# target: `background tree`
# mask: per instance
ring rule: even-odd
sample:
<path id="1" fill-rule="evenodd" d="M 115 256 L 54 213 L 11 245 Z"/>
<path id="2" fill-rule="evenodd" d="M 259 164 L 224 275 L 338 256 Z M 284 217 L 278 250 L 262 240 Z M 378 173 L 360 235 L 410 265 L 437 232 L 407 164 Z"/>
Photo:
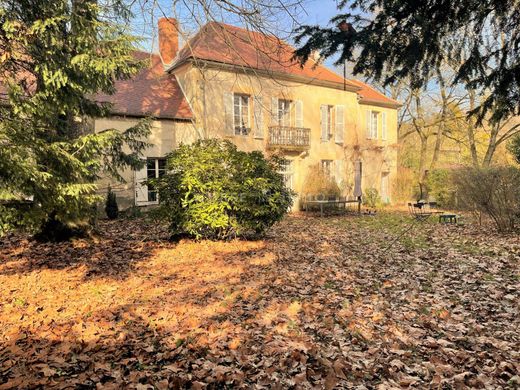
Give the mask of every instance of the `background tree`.
<path id="1" fill-rule="evenodd" d="M 339 4 L 339 14 L 331 21 L 334 27 L 304 26 L 298 29 L 297 41 L 301 46 L 296 53 L 303 61 L 307 60 L 313 51 L 317 50 L 326 58 L 338 54 L 338 64 L 348 61 L 355 61 L 354 72 L 372 76 L 388 84 L 408 76 L 414 88 L 419 88 L 425 85 L 432 70 L 448 60 L 456 60 L 458 64 L 454 82 L 462 82 L 471 89 L 482 93 L 482 101 L 474 110 L 480 121 L 489 114 L 493 123 L 520 113 L 520 2 L 516 0 L 463 0 L 455 2 L 436 0 L 415 1 L 411 0 L 386 1 L 381 0 L 342 0 Z M 344 19 L 350 28 L 339 29 L 336 25 Z"/>
<path id="2" fill-rule="evenodd" d="M 95 194 L 97 187 L 95 183 L 100 173 L 105 172 L 120 178 L 117 171 L 124 166 L 140 166 L 139 153 L 148 145 L 140 139 L 149 133 L 149 122 L 145 121 L 123 132 L 111 130 L 96 134 L 92 132 L 90 118 L 106 116 L 109 112 L 109 106 L 97 103 L 95 97 L 97 93 L 113 94 L 115 80 L 129 78 L 143 66 L 134 59 L 132 53 L 135 39 L 127 34 L 123 25 L 130 19 L 129 10 L 121 0 L 112 0 L 99 2 L 92 0 L 59 0 L 51 2 L 35 0 L 1 0 L 0 5 L 0 74 L 3 103 L 0 107 L 0 185 L 2 196 L 17 199 L 24 197 L 32 200 L 30 207 L 23 208 L 0 206 L 0 232 L 18 226 L 42 231 L 63 230 L 63 226 L 84 222 L 98 198 Z"/>

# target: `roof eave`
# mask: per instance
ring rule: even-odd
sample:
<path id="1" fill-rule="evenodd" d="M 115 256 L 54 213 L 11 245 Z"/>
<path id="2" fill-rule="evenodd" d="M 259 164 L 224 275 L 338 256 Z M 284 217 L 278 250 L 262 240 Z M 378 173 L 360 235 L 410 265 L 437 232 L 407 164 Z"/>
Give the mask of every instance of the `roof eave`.
<path id="1" fill-rule="evenodd" d="M 358 100 L 359 104 L 370 105 L 388 108 L 399 109 L 402 105 L 401 103 L 392 101 L 382 101 L 373 99 L 365 98 L 361 98 Z"/>
<path id="2" fill-rule="evenodd" d="M 204 64 L 205 67 L 210 68 L 227 69 L 238 70 L 244 73 L 253 73 L 257 75 L 270 77 L 303 83 L 323 86 L 336 89 L 339 89 L 351 92 L 358 92 L 363 88 L 350 84 L 347 79 L 347 83 L 322 80 L 315 78 L 305 76 L 297 75 L 290 73 L 271 71 L 245 66 L 209 60 L 201 59 L 191 56 L 190 56 L 175 64 L 166 71 L 172 72 L 188 62 L 194 64 Z"/>

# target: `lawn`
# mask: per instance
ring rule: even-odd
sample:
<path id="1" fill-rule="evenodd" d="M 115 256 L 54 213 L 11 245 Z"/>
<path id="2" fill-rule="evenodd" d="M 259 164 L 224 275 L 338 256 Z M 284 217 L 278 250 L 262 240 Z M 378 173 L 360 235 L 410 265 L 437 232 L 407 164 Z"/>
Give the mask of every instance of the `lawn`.
<path id="1" fill-rule="evenodd" d="M 404 388 L 515 388 L 520 385 L 519 284 L 520 236 L 500 236 L 487 227 L 413 223 L 407 214 L 383 214 L 376 216 L 317 217 L 291 216 L 271 230 L 265 240 L 221 242 L 168 241 L 166 233 L 153 223 L 142 220 L 102 221 L 98 238 L 63 244 L 38 244 L 20 236 L 6 237 L 0 244 L 0 388 L 52 387 L 165 389 L 170 388 L 334 388 L 381 389 Z"/>

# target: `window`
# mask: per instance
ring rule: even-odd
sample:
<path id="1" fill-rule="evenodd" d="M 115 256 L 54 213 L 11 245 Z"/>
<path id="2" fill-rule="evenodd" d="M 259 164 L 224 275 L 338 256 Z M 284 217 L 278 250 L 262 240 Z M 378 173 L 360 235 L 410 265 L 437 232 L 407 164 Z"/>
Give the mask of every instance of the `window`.
<path id="1" fill-rule="evenodd" d="M 285 159 L 283 160 L 282 160 L 280 169 L 279 173 L 283 176 L 285 184 L 287 188 L 293 189 L 293 175 L 294 177 L 293 169 L 293 165 L 292 160 Z"/>
<path id="2" fill-rule="evenodd" d="M 289 100 L 279 99 L 278 102 L 278 122 L 279 126 L 291 127 L 291 108 L 292 102 Z"/>
<path id="3" fill-rule="evenodd" d="M 234 127 L 235 135 L 248 135 L 250 131 L 250 110 L 249 106 L 250 98 L 248 95 L 234 94 L 233 98 L 234 114 Z"/>
<path id="4" fill-rule="evenodd" d="M 147 175 L 147 179 L 159 178 L 165 174 L 166 170 L 166 159 L 162 158 L 148 158 L 146 164 Z M 158 202 L 158 196 L 157 192 L 154 187 L 150 182 L 147 186 L 148 188 L 148 202 Z"/>
<path id="5" fill-rule="evenodd" d="M 333 176 L 333 160 L 321 160 L 321 169 L 327 176 L 332 178 Z"/>
<path id="6" fill-rule="evenodd" d="M 379 113 L 376 111 L 372 111 L 371 114 L 371 139 L 377 139 L 378 137 L 378 119 Z"/>
<path id="7" fill-rule="evenodd" d="M 332 137 L 334 125 L 333 115 L 334 111 L 334 106 L 330 105 L 321 105 L 321 121 L 322 141 L 329 141 Z"/>

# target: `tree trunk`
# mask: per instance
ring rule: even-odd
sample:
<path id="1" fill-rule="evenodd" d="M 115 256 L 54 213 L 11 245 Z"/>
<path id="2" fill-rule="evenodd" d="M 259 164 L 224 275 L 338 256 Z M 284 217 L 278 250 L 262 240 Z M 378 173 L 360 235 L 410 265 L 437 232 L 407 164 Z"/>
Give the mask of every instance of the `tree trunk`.
<path id="1" fill-rule="evenodd" d="M 489 167 L 491 165 L 492 159 L 497 147 L 497 139 L 500 128 L 499 124 L 494 124 L 491 131 L 490 138 L 488 142 L 488 146 L 483 161 L 482 165 L 485 167 Z"/>
<path id="2" fill-rule="evenodd" d="M 478 153 L 477 152 L 475 137 L 475 121 L 471 118 L 467 118 L 467 135 L 471 158 L 473 166 L 477 168 L 479 167 Z M 469 90 L 469 108 L 471 112 L 475 107 L 475 93 L 473 90 Z"/>

